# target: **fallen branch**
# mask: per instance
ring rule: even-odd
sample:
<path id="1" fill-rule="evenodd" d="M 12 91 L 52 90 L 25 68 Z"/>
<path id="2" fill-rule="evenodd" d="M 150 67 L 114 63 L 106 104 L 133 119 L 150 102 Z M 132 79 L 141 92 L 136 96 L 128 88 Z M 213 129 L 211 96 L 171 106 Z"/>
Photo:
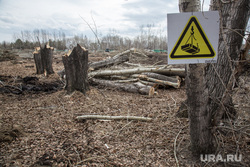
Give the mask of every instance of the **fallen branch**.
<path id="1" fill-rule="evenodd" d="M 125 62 L 129 60 L 129 55 L 131 51 L 132 50 L 127 50 L 123 52 L 118 54 L 111 58 L 96 62 L 91 63 L 89 66 L 91 68 L 95 69 L 99 69 L 105 67 L 111 66 L 115 64 L 119 64 Z"/>
<path id="2" fill-rule="evenodd" d="M 141 56 L 147 58 L 148 58 L 148 56 L 141 52 L 140 52 L 133 50 L 135 51 L 131 53 L 134 54 L 137 56 Z"/>
<path id="3" fill-rule="evenodd" d="M 122 63 L 128 66 L 139 67 L 141 67 L 141 64 L 137 64 L 126 62 Z"/>
<path id="4" fill-rule="evenodd" d="M 111 116 L 95 115 L 83 115 L 81 116 L 77 116 L 76 119 L 79 120 L 95 119 L 114 120 L 131 120 L 146 121 L 150 121 L 153 119 L 151 118 L 145 117 L 129 116 Z"/>
<path id="5" fill-rule="evenodd" d="M 178 133 L 174 141 L 174 156 L 176 161 L 177 167 L 179 167 L 179 162 L 177 156 L 177 151 L 176 147 L 177 139 L 182 130 L 182 128 Z"/>

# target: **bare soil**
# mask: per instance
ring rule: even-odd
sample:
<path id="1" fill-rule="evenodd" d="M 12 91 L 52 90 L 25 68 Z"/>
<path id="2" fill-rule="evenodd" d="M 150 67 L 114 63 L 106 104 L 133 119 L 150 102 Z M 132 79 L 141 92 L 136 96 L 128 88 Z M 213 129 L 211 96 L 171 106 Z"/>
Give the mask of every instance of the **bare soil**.
<path id="1" fill-rule="evenodd" d="M 237 163 L 218 163 L 214 162 L 206 164 L 192 158 L 189 148 L 190 143 L 189 136 L 188 119 L 175 117 L 180 103 L 186 99 L 184 86 L 179 89 L 157 89 L 158 95 L 153 97 L 107 89 L 99 89 L 91 86 L 85 97 L 80 91 L 68 96 L 63 89 L 64 85 L 57 74 L 47 76 L 35 74 L 34 62 L 32 58 L 18 57 L 0 62 L 0 156 L 0 166 L 32 166 L 36 167 L 41 166 L 135 166 L 178 166 L 219 166 L 246 166 L 250 163 L 249 114 L 249 80 L 249 73 L 243 74 L 235 91 L 234 97 L 239 116 L 234 126 L 243 128 L 244 131 L 218 130 L 218 151 L 233 154 L 237 151 L 242 154 L 242 161 Z M 154 120 L 149 122 L 122 120 L 117 121 L 91 120 L 80 122 L 76 120 L 76 116 L 85 114 L 139 116 L 150 117 Z M 154 55 L 148 60 L 142 62 L 151 64 L 164 62 L 167 55 Z M 64 68 L 59 53 L 54 56 L 53 69 L 57 72 Z M 99 60 L 111 55 L 97 55 L 91 54 L 89 58 L 91 62 Z"/>

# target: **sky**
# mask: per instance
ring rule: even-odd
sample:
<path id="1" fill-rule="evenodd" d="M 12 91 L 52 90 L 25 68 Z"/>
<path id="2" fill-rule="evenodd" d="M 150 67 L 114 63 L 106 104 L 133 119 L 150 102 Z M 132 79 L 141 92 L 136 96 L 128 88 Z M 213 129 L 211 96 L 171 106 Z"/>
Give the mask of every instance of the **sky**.
<path id="1" fill-rule="evenodd" d="M 99 33 L 105 35 L 109 33 L 113 30 L 119 35 L 123 36 L 132 37 L 140 33 L 140 26 L 146 26 L 149 24 L 154 25 L 153 29 L 162 29 L 164 34 L 167 34 L 167 13 L 179 13 L 178 4 L 178 0 L 0 0 L 0 41 L 14 42 L 13 34 L 20 34 L 21 31 L 27 30 L 32 31 L 35 29 L 45 29 L 51 32 L 56 31 L 63 31 L 67 37 L 82 34 L 88 37 L 93 35 L 90 29 L 83 20 L 84 18 L 93 28 L 95 23 Z M 204 4 L 203 9 L 204 11 L 208 10 L 210 0 L 204 0 Z"/>

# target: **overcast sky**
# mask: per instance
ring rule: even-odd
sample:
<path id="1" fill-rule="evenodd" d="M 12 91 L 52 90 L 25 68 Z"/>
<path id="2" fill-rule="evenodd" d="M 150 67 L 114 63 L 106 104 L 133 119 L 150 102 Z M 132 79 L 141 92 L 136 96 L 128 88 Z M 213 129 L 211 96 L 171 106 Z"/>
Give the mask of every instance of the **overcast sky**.
<path id="1" fill-rule="evenodd" d="M 136 35 L 140 32 L 140 25 L 154 24 L 155 28 L 166 30 L 167 28 L 167 13 L 179 13 L 178 4 L 178 0 L 0 0 L 0 42 L 5 41 L 13 42 L 13 33 L 19 33 L 24 30 L 45 29 L 50 31 L 59 30 L 65 32 L 66 36 L 71 36 L 81 34 L 89 36 L 93 35 L 88 27 L 81 18 L 82 17 L 93 26 L 92 16 L 95 21 L 99 32 L 105 35 L 110 32 L 111 29 L 115 29 L 118 35 L 130 37 Z M 211 0 L 204 0 L 204 11 L 208 10 L 208 5 Z M 167 35 L 166 31 L 163 32 Z"/>

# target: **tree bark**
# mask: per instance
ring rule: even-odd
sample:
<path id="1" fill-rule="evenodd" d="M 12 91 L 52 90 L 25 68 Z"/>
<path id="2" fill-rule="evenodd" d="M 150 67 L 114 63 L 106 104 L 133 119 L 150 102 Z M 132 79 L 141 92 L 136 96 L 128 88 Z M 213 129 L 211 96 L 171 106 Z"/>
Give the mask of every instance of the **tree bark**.
<path id="1" fill-rule="evenodd" d="M 211 10 L 219 10 L 221 18 L 220 25 L 221 25 L 218 50 L 219 51 L 218 56 L 217 64 L 208 64 L 206 68 L 205 76 L 207 81 L 206 86 L 208 90 L 210 97 L 208 103 L 209 104 L 208 109 L 210 113 L 211 111 L 214 126 L 218 125 L 222 117 L 226 112 L 232 115 L 236 113 L 232 100 L 232 89 L 235 83 L 236 63 L 239 59 L 240 54 L 240 50 L 243 38 L 249 18 L 250 11 L 249 13 L 250 0 L 244 0 L 230 1 L 226 3 L 216 0 L 211 0 Z"/>
<path id="2" fill-rule="evenodd" d="M 71 55 L 66 55 L 62 57 L 63 63 L 65 68 L 66 80 L 66 89 L 68 94 L 69 94 L 76 90 L 81 92 L 85 94 L 89 87 L 87 75 L 88 69 L 88 51 L 80 46 L 78 43 L 77 45 L 70 54 Z"/>

